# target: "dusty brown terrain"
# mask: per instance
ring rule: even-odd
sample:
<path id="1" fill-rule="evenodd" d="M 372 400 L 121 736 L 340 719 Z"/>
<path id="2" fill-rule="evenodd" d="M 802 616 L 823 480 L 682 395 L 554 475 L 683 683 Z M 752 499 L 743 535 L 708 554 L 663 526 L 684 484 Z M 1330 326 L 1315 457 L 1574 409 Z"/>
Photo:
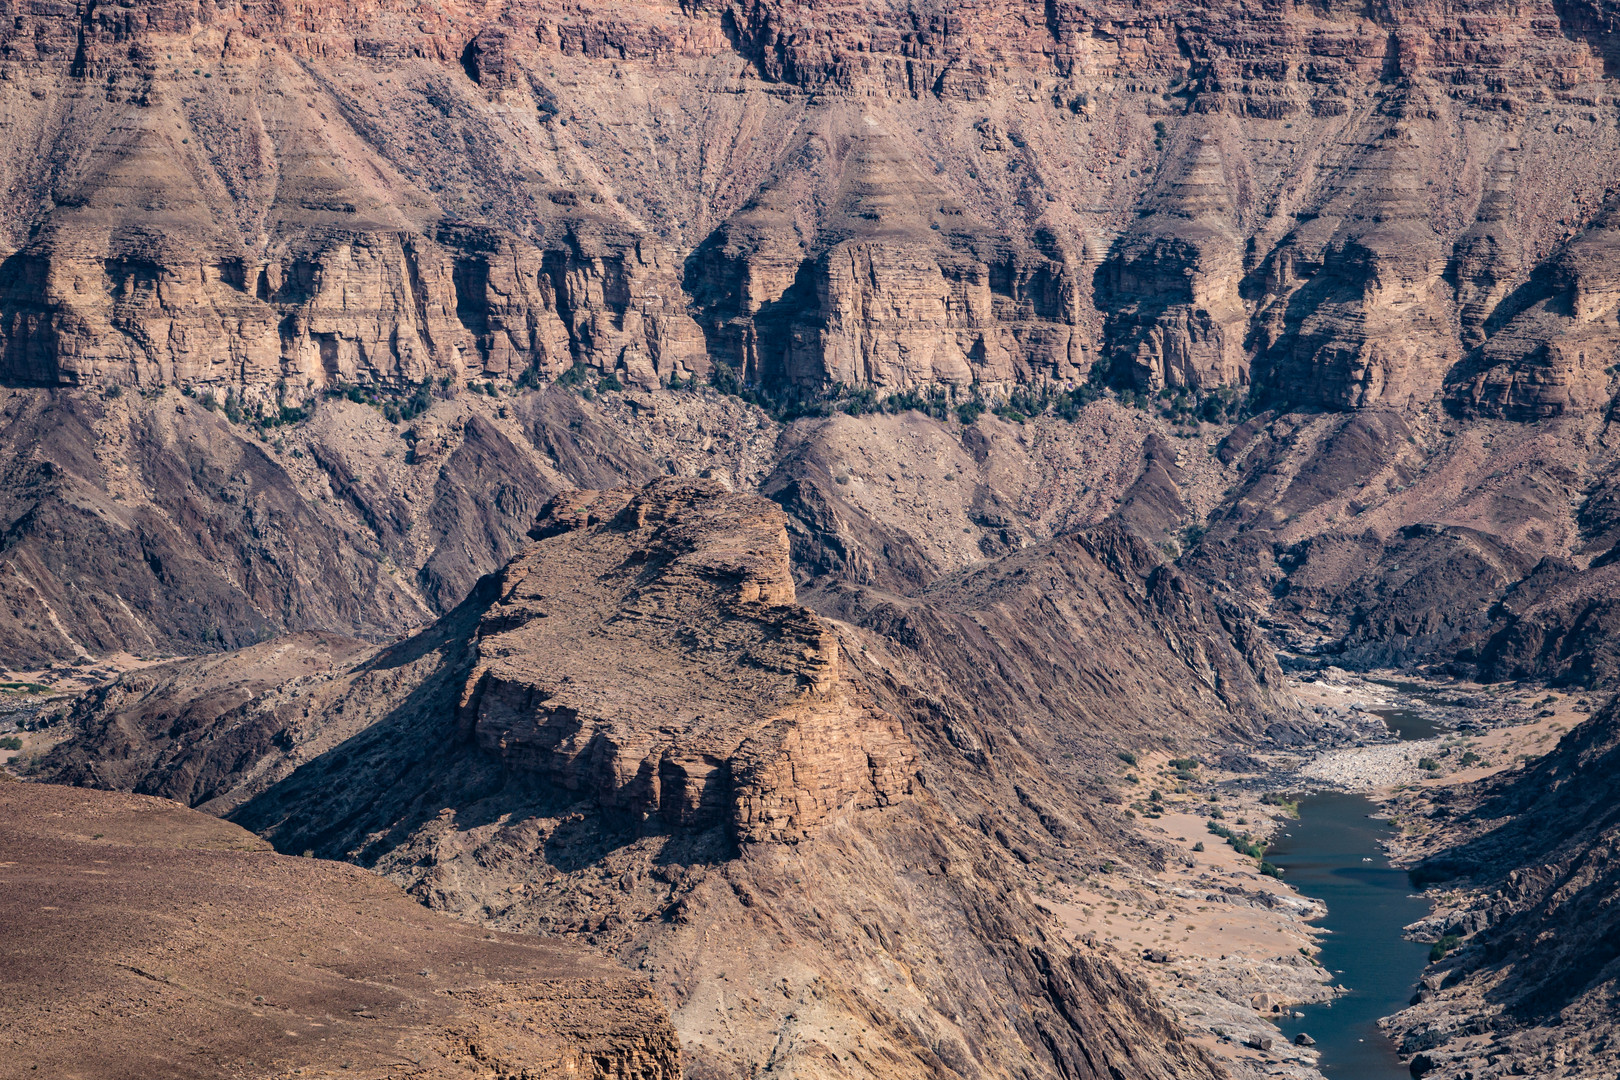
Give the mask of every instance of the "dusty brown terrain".
<path id="1" fill-rule="evenodd" d="M 0 219 L 0 369 L 15 388 L 5 412 L 0 654 L 26 664 L 115 651 L 200 651 L 308 629 L 385 639 L 444 613 L 514 552 L 532 515 L 555 492 L 715 469 L 777 498 L 805 527 L 804 568 L 911 581 L 1116 512 L 1177 554 L 1203 536 L 1202 577 L 1356 666 L 1444 662 L 1471 676 L 1612 681 L 1613 448 L 1607 429 L 1615 328 L 1613 14 L 1604 3 L 1346 6 L 1144 5 L 878 8 L 774 3 L 579 8 L 533 0 L 427 10 L 391 2 L 292 9 L 146 1 L 77 18 L 46 4 L 7 7 L 0 57 L 6 207 Z M 881 424 L 826 444 L 747 409 L 660 404 L 617 426 L 552 394 L 437 405 L 413 427 L 416 395 L 548 383 L 566 374 L 579 389 L 718 382 L 768 399 L 955 403 L 1106 384 L 1168 397 L 1063 446 L 1012 448 L 946 427 L 932 473 L 876 484 L 861 455 L 907 445 Z M 196 407 L 207 396 L 251 421 L 296 421 L 260 439 Z M 958 501 L 946 495 L 960 453 L 997 460 Z M 386 424 L 324 391 L 350 391 L 413 415 Z M 838 498 L 796 470 L 814 459 L 847 479 Z"/>
<path id="2" fill-rule="evenodd" d="M 489 925 L 583 938 L 647 972 L 670 1000 L 691 1068 L 723 1077 L 759 1069 L 858 1074 L 1013 1073 L 1028 1059 L 1079 1075 L 1200 1076 L 1215 1068 L 1179 1034 L 1107 946 L 1073 941 L 1027 890 L 1072 879 L 1116 847 L 1151 865 L 1164 855 L 1097 811 L 1107 794 L 1086 779 L 1120 738 L 1176 738 L 1255 725 L 1289 704 L 1267 652 L 1245 652 L 1242 621 L 1227 624 L 1139 541 L 1117 528 L 1032 548 L 996 582 L 966 578 L 938 597 L 910 604 L 911 633 L 873 614 L 867 627 L 829 621 L 796 601 L 786 515 L 771 502 L 712 481 L 664 479 L 647 487 L 561 496 L 534 527 L 535 542 L 426 633 L 338 664 L 338 642 L 306 637 L 247 649 L 228 670 L 198 659 L 140 672 L 81 700 L 72 722 L 83 735 L 46 760 L 52 776 L 183 796 L 272 838 L 280 849 L 350 857 L 388 874 L 429 904 Z M 1070 608 L 1081 635 L 1093 603 L 1139 613 L 1140 622 L 1114 621 L 1115 650 L 1077 658 L 1066 694 L 1089 693 L 1095 718 L 1025 707 L 1056 691 L 1044 665 L 1018 671 L 1014 656 L 1039 648 L 1015 613 L 1036 597 Z M 1151 685 L 1128 726 L 1102 724 L 1108 677 Z M 976 663 L 1001 669 L 977 711 L 947 688 Z M 1168 632 L 1198 645 L 1184 655 L 1162 648 Z"/>
<path id="3" fill-rule="evenodd" d="M 473 928 L 433 914 L 375 875 L 351 866 L 275 854 L 263 840 L 230 824 L 161 799 L 0 780 L 0 946 L 6 978 L 0 984 L 0 1035 L 7 1076 L 252 1078 L 285 1076 L 467 1078 L 578 1076 L 671 1080 L 681 1075 L 679 1048 L 663 1008 L 642 979 L 582 951 Z"/>
<path id="4" fill-rule="evenodd" d="M 1610 907 L 1615 885 L 1610 857 L 1613 840 L 1613 752 L 1616 703 L 1612 700 L 1587 717 L 1567 699 L 1547 701 L 1534 720 L 1479 739 L 1480 765 L 1427 783 L 1393 801 L 1404 827 L 1396 850 L 1431 889 L 1436 913 L 1411 929 L 1426 940 L 1446 939 L 1453 950 L 1425 973 L 1411 1007 L 1392 1018 L 1389 1025 L 1404 1053 L 1414 1055 L 1414 1072 L 1439 1078 L 1524 1075 L 1585 1077 L 1606 1075 L 1617 1066 L 1609 1033 L 1617 975 Z"/>
<path id="5" fill-rule="evenodd" d="M 1162 817 L 1131 823 L 1145 834 L 1172 844 L 1172 857 L 1156 872 L 1139 865 L 1122 865 L 1084 880 L 1049 903 L 1073 933 L 1109 942 L 1133 960 L 1133 966 L 1199 1044 L 1207 1048 L 1234 1077 L 1315 1076 L 1316 1054 L 1281 1041 L 1264 1051 L 1244 1045 L 1248 1039 L 1277 1036 L 1271 1024 L 1279 1010 L 1331 998 L 1332 975 L 1309 961 L 1319 933 L 1310 923 L 1324 913 L 1321 905 L 1297 894 L 1281 882 L 1258 873 L 1255 859 L 1240 855 L 1207 833 L 1208 805 L 1202 793 L 1189 796 L 1168 795 Z M 1234 797 L 1231 791 L 1220 805 L 1231 817 L 1244 816 L 1253 835 L 1268 837 L 1277 825 L 1256 797 Z"/>

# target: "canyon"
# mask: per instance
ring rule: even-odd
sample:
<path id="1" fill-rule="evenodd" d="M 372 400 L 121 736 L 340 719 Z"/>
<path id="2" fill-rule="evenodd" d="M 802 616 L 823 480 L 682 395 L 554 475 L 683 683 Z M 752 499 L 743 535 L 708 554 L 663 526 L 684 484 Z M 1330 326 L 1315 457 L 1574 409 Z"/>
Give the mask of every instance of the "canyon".
<path id="1" fill-rule="evenodd" d="M 1278 754 L 1358 752 L 1377 730 L 1320 706 L 1302 675 L 1347 669 L 1456 688 L 1501 722 L 1504 683 L 1598 702 L 1557 745 L 1446 789 L 1382 790 L 1406 821 L 1397 852 L 1449 907 L 1416 933 L 1458 938 L 1394 1025 L 1412 1069 L 1449 1080 L 1608 1061 L 1607 773 L 1620 672 L 1615 595 L 1620 154 L 1619 12 L 1606 0 L 1467 3 L 790 3 L 785 0 L 302 4 L 201 0 L 0 0 L 0 666 L 28 724 L 27 779 L 109 790 L 118 814 L 170 814 L 320 888 L 390 890 L 490 932 L 561 939 L 607 957 L 546 960 L 612 974 L 628 1058 L 592 1057 L 604 1076 L 1247 1077 L 1269 1067 L 1188 1025 L 1187 988 L 1072 919 L 1081 897 L 1162 901 L 1191 848 L 1146 826 L 1146 760 L 1179 808 L 1196 759 L 1214 795 L 1276 781 Z M 388 1037 L 504 1021 L 518 991 L 471 984 Z M 585 1060 L 538 1041 L 514 1057 L 465 1052 L 470 1075 L 565 1071 Z M 29 783 L 0 789 L 90 820 L 99 796 Z M 1260 953 L 1277 980 L 1298 980 L 1299 958 Z M 444 922 L 391 893 L 413 928 Z M 18 833 L 8 852 L 69 843 Z"/>
<path id="2" fill-rule="evenodd" d="M 507 929 L 577 937 L 645 972 L 671 1000 L 687 1070 L 716 1075 L 861 1069 L 896 1075 L 1012 1073 L 1033 1053 L 1040 1068 L 1085 1075 L 1206 1076 L 1216 1067 L 1185 1041 L 1106 951 L 1068 938 L 1031 892 L 1096 868 L 1099 843 L 1139 844 L 1097 811 L 1096 764 L 1133 731 L 1077 728 L 1043 701 L 1107 679 L 1144 686 L 1136 723 L 1152 732 L 1172 707 L 1182 723 L 1257 725 L 1287 704 L 1270 653 L 1244 650 L 1246 636 L 1131 537 L 1114 529 L 1059 540 L 989 582 L 972 574 L 910 612 L 874 604 L 864 621 L 829 621 L 795 602 L 786 514 L 759 495 L 730 493 L 718 481 L 663 478 L 641 488 L 558 495 L 533 529 L 534 543 L 423 634 L 335 662 L 342 644 L 309 636 L 280 639 L 231 656 L 146 669 L 81 699 L 69 724 L 82 734 L 45 758 L 42 776 L 169 797 L 230 818 L 287 850 L 361 862 L 399 882 L 430 906 Z M 1075 632 L 1073 671 L 1028 661 L 1039 641 L 1013 611 L 1059 602 Z M 974 656 L 999 656 L 1000 680 L 982 687 L 996 711 L 944 691 Z M 1097 633 L 1132 634 L 1134 662 L 1081 642 Z"/>

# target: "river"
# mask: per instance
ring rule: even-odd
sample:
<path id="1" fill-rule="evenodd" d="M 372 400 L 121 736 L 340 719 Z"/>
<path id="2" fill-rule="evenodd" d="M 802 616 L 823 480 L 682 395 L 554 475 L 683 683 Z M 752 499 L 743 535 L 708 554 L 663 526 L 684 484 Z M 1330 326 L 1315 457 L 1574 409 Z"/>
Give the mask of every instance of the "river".
<path id="1" fill-rule="evenodd" d="M 1401 741 L 1408 741 L 1430 739 L 1446 733 L 1430 719 L 1413 710 L 1401 708 L 1385 708 L 1370 710 L 1376 715 L 1380 716 Z"/>
<path id="2" fill-rule="evenodd" d="M 1377 1020 L 1406 1006 L 1427 961 L 1428 946 L 1404 940 L 1401 928 L 1430 914 L 1428 901 L 1414 894 L 1405 871 L 1392 867 L 1377 845 L 1391 833 L 1389 824 L 1369 818 L 1379 807 L 1361 794 L 1326 793 L 1309 795 L 1300 802 L 1300 819 L 1285 825 L 1266 856 L 1285 871 L 1285 880 L 1302 893 L 1326 902 L 1327 914 L 1322 924 L 1330 933 L 1323 938 L 1319 959 L 1350 992 L 1324 1004 L 1298 1006 L 1305 1018 L 1284 1020 L 1279 1027 L 1288 1040 L 1301 1031 L 1316 1039 L 1322 1073 L 1330 1080 L 1411 1080 L 1390 1042 L 1377 1026 Z"/>

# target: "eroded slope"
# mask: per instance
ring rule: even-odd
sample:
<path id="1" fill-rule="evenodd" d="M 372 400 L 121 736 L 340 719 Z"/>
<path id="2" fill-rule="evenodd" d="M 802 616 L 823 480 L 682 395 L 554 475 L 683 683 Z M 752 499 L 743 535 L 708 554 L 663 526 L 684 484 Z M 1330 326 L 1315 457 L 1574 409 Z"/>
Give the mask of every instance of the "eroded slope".
<path id="1" fill-rule="evenodd" d="M 0 1037 L 7 1041 L 7 1074 L 96 1077 L 271 1077 L 295 1073 L 384 1077 L 582 1076 L 678 1080 L 680 1052 L 666 1013 L 643 980 L 583 951 L 482 931 L 431 914 L 390 884 L 354 866 L 281 855 L 242 828 L 159 799 L 46 785 L 0 782 L 0 900 L 7 928 Z"/>
<path id="2" fill-rule="evenodd" d="M 1108 687 L 1077 681 L 1087 706 L 1016 717 L 1016 700 L 966 716 L 941 679 L 964 685 L 967 664 L 995 664 L 995 649 L 1040 649 L 1011 619 L 989 641 L 903 660 L 921 641 L 832 623 L 796 602 L 785 517 L 773 504 L 710 481 L 663 479 L 647 487 L 560 497 L 535 528 L 536 541 L 434 628 L 329 675 L 290 681 L 178 737 L 162 717 L 203 695 L 212 676 L 196 661 L 84 705 L 74 720 L 86 734 L 48 764 L 88 783 L 107 734 L 143 727 L 149 744 L 126 751 L 118 782 L 156 787 L 222 767 L 241 779 L 208 790 L 206 806 L 271 837 L 279 847 L 357 859 L 398 880 L 429 904 L 487 924 L 584 938 L 647 971 L 670 998 L 693 1070 L 722 1077 L 761 1069 L 809 1075 L 1022 1075 L 1028 1068 L 1077 1076 L 1200 1076 L 1212 1071 L 1103 948 L 1071 943 L 1021 882 L 1089 867 L 1124 836 L 1093 812 L 1099 792 L 1075 785 L 1088 762 L 1110 756 Z M 1268 689 L 1269 654 L 1246 655 L 1242 627 L 1224 631 L 1206 605 L 1177 601 L 1174 577 L 1153 578 L 1143 544 L 1116 534 L 1074 560 L 1063 592 L 1142 597 L 1189 638 L 1236 633 L 1177 656 L 1131 627 L 1112 645 L 1164 688 L 1181 721 L 1142 706 L 1137 722 L 1165 739 L 1255 723 L 1287 702 Z M 228 733 L 280 724 L 280 745 L 245 761 Z M 1201 670 L 1221 683 L 1194 691 L 1170 689 Z M 1070 747 L 1072 765 L 1046 761 L 1056 743 Z"/>

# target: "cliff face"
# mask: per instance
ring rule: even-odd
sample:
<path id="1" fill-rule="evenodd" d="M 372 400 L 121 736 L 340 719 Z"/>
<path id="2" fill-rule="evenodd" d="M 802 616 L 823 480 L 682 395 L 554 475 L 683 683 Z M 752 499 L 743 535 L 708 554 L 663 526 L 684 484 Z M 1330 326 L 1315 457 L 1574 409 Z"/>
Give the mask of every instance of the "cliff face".
<path id="1" fill-rule="evenodd" d="M 702 1076 L 771 1070 L 923 1076 L 1205 1076 L 1210 1067 L 1100 948 L 1069 942 L 1019 885 L 1094 872 L 1118 836 L 1095 776 L 1116 751 L 1144 742 L 1258 736 L 1292 709 L 1253 615 L 1296 648 L 1351 665 L 1439 663 L 1472 675 L 1613 682 L 1613 550 L 1620 533 L 1611 415 L 1620 303 L 1613 253 L 1620 172 L 1616 10 L 1605 0 L 1369 4 L 833 2 L 321 4 L 139 0 L 118 4 L 0 3 L 0 658 L 19 667 L 109 653 L 234 650 L 127 677 L 80 704 L 56 776 L 172 797 L 250 823 L 280 844 L 374 865 L 435 906 L 495 925 L 588 939 L 658 979 Z M 709 381 L 780 400 L 826 394 L 843 410 L 788 421 L 706 388 Z M 1090 382 L 1132 392 L 1088 403 Z"/>
<path id="2" fill-rule="evenodd" d="M 266 398 L 342 382 L 552 378 L 579 362 L 641 386 L 704 375 L 715 359 L 776 390 L 1066 382 L 1098 372 L 1145 389 L 1255 385 L 1268 400 L 1332 408 L 1421 408 L 1441 394 L 1458 413 L 1523 419 L 1605 407 L 1617 295 L 1607 279 L 1616 138 L 1613 14 L 1604 4 L 1310 6 L 1218 5 L 873 6 L 747 2 L 595 9 L 524 0 L 486 7 L 203 5 L 145 0 L 121 9 L 10 5 L 0 48 L 7 146 L 0 176 L 15 195 L 0 218 L 0 353 L 8 379 L 40 383 L 218 383 Z"/>
<path id="3" fill-rule="evenodd" d="M 1122 742 L 1252 730 L 1289 705 L 1272 660 L 1240 618 L 1226 625 L 1136 539 L 1116 532 L 1009 562 L 993 584 L 979 576 L 909 602 L 904 618 L 858 588 L 813 599 L 836 620 L 799 603 L 790 563 L 789 518 L 774 504 L 711 481 L 665 478 L 642 488 L 573 493 L 554 500 L 518 556 L 427 632 L 336 662 L 350 644 L 303 637 L 136 673 L 81 701 L 71 720 L 81 736 L 56 750 L 44 768 L 61 779 L 167 794 L 230 817 L 289 849 L 355 859 L 397 880 L 429 905 L 502 928 L 543 931 L 590 942 L 648 973 L 671 1001 L 689 1064 L 702 1075 L 743 1076 L 768 1067 L 806 1075 L 1015 1076 L 1028 1069 L 1084 1077 L 1210 1077 L 1215 1067 L 1180 1035 L 1105 947 L 1072 941 L 1026 888 L 1095 869 L 1113 846 L 1135 845 L 1097 805 L 1110 796 L 1094 778 Z M 1134 608 L 1063 688 L 1010 665 L 1050 644 L 1016 610 L 1041 598 L 1072 610 L 1077 634 L 1104 608 Z M 1162 696 L 1117 725 L 1028 708 L 1047 694 L 1074 692 L 1086 718 L 1112 714 L 1109 668 Z M 979 669 L 1007 672 L 981 709 L 961 696 Z"/>
<path id="4" fill-rule="evenodd" d="M 628 489 L 573 494 L 557 500 L 536 530 L 541 542 L 508 565 L 493 585 L 500 595 L 476 628 L 473 667 L 462 692 L 461 723 L 481 747 L 511 768 L 535 774 L 564 790 L 595 794 L 601 809 L 687 828 L 721 827 L 739 842 L 792 842 L 839 811 L 883 806 L 910 793 L 913 756 L 896 720 L 877 709 L 843 676 L 840 648 L 832 629 L 795 604 L 784 515 L 755 496 L 729 495 L 712 484 L 666 481 L 641 494 Z M 596 627 L 585 650 L 576 636 L 580 625 Z M 648 692 L 626 696 L 626 682 L 642 683 Z M 567 618 L 551 617 L 559 604 L 568 607 Z"/>
<path id="5" fill-rule="evenodd" d="M 159 799 L 9 781 L 0 785 L 0 851 L 7 868 L 0 903 L 18 936 L 8 946 L 0 1034 L 8 1038 L 8 1069 L 19 1075 L 257 1077 L 340 1070 L 358 1077 L 589 1077 L 595 1080 L 679 1080 L 682 1060 L 668 1016 L 644 981 L 582 951 L 477 930 L 427 912 L 396 887 L 356 867 L 276 854 L 246 830 Z"/>

